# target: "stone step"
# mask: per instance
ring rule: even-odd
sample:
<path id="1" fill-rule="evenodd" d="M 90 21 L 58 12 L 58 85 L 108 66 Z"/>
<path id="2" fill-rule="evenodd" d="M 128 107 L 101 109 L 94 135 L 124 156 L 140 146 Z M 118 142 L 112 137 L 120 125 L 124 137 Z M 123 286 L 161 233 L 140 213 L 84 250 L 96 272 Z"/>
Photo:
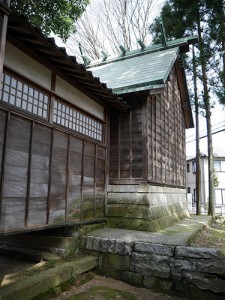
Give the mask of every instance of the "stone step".
<path id="1" fill-rule="evenodd" d="M 18 299 L 17 300 L 31 299 L 46 292 L 51 289 L 56 287 L 72 279 L 78 275 L 82 274 L 95 268 L 98 264 L 98 257 L 85 255 L 87 256 L 79 256 L 72 260 L 64 263 L 60 262 L 54 266 L 54 267 L 23 279 L 22 281 L 15 282 L 9 285 L 0 288 L 0 300 Z"/>
<path id="2" fill-rule="evenodd" d="M 4 249 L 5 248 L 12 249 L 13 252 L 16 249 L 20 249 L 20 253 L 22 254 L 24 248 L 24 254 L 29 248 L 29 252 L 39 252 L 40 252 L 42 256 L 44 252 L 54 253 L 62 257 L 66 257 L 70 255 L 75 255 L 78 251 L 78 236 L 71 237 L 57 236 L 51 235 L 22 234 L 7 236 L 2 239 L 0 243 L 0 248 Z M 39 256 L 37 253 L 37 257 Z"/>
<path id="3" fill-rule="evenodd" d="M 21 260 L 35 262 L 39 262 L 44 260 L 46 261 L 53 260 L 57 260 L 61 259 L 62 255 L 63 249 L 61 249 L 62 251 L 60 254 L 56 252 L 59 249 L 53 249 L 56 251 L 49 251 L 49 249 L 45 250 L 36 249 L 27 247 L 21 247 L 21 245 L 17 246 L 15 245 L 5 244 L 1 244 L 0 247 L 0 255 L 19 259 Z"/>
<path id="4" fill-rule="evenodd" d="M 72 246 L 76 240 L 76 237 L 57 236 L 53 235 L 37 234 L 16 234 L 18 235 L 13 235 L 5 236 L 2 240 L 2 241 L 18 243 L 22 244 L 38 246 L 41 245 L 42 247 L 45 246 L 57 248 L 67 248 Z"/>

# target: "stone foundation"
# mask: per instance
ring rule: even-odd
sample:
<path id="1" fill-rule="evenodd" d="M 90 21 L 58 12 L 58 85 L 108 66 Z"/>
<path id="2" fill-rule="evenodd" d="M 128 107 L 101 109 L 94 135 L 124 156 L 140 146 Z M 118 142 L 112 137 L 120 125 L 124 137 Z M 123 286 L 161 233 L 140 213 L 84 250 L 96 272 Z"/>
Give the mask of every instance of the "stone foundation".
<path id="1" fill-rule="evenodd" d="M 106 210 L 106 214 L 108 221 L 108 226 L 116 228 L 121 228 L 145 231 L 154 232 L 169 226 L 185 218 L 189 217 L 187 198 L 185 189 L 173 188 L 168 187 L 152 186 L 148 184 L 140 184 L 136 185 L 112 185 L 108 186 Z"/>
<path id="2" fill-rule="evenodd" d="M 225 255 L 217 249 L 213 248 L 194 248 L 183 246 L 179 246 L 160 244 L 152 244 L 151 242 L 115 240 L 115 237 L 103 238 L 96 236 L 83 236 L 80 244 L 82 250 L 93 255 L 99 255 L 99 264 L 97 268 L 97 273 L 101 275 L 108 276 L 124 281 L 136 286 L 149 288 L 159 292 L 182 296 L 186 299 L 196 299 L 209 300 L 213 299 L 220 300 L 225 300 Z"/>

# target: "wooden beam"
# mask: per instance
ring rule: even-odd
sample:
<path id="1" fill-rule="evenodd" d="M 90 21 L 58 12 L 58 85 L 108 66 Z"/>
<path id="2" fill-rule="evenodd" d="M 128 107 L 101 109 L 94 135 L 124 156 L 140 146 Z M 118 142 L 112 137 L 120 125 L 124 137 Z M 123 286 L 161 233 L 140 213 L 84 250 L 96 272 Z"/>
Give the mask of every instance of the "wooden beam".
<path id="1" fill-rule="evenodd" d="M 10 112 L 9 112 L 6 114 L 4 136 L 2 154 L 2 165 L 1 172 L 0 189 L 0 221 L 2 217 L 2 207 L 3 193 L 3 189 L 5 173 L 6 163 L 5 165 L 6 156 L 7 144 L 9 128 L 10 120 Z"/>
<path id="2" fill-rule="evenodd" d="M 5 52 L 6 36 L 7 30 L 8 18 L 10 2 L 9 0 L 0 0 L 0 88 L 1 90 L 1 85 L 3 73 L 3 68 Z"/>
<path id="3" fill-rule="evenodd" d="M 34 121 L 30 124 L 31 126 L 30 131 L 30 135 L 29 152 L 28 170 L 27 181 L 27 192 L 26 199 L 25 216 L 25 227 L 28 227 L 29 208 L 30 204 L 30 200 L 31 176 L 32 161 L 33 145 L 33 134 L 35 123 L 35 121 Z"/>

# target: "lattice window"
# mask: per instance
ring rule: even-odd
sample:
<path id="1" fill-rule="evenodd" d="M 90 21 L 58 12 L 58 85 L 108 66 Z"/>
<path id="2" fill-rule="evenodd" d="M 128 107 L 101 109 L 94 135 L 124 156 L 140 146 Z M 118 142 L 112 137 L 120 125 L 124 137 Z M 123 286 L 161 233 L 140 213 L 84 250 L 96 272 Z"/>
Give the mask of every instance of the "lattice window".
<path id="1" fill-rule="evenodd" d="M 98 121 L 71 107 L 56 100 L 54 103 L 54 117 L 53 122 L 65 127 L 92 138 L 99 141 L 103 141 L 103 124 Z"/>
<path id="2" fill-rule="evenodd" d="M 42 118 L 47 119 L 48 115 L 49 96 L 36 88 L 35 88 L 29 84 L 25 83 L 11 75 L 4 73 L 3 75 L 2 88 L 0 92 L 0 100 L 9 104 L 17 107 L 30 113 L 37 115 Z"/>

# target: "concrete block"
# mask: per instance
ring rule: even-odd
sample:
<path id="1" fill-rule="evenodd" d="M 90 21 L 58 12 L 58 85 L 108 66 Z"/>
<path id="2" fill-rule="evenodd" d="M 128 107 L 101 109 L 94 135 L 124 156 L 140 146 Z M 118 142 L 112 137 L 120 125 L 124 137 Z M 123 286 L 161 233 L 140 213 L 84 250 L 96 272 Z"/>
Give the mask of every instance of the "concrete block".
<path id="1" fill-rule="evenodd" d="M 151 220 L 148 222 L 147 229 L 148 232 L 156 232 L 160 230 L 161 229 L 160 226 L 158 219 L 153 219 L 155 220 Z"/>
<path id="2" fill-rule="evenodd" d="M 163 216 L 162 207 L 163 206 L 154 206 L 150 208 L 152 215 L 153 218 L 156 219 L 161 218 Z"/>
<path id="3" fill-rule="evenodd" d="M 128 218 L 146 219 L 148 219 L 151 214 L 148 209 L 148 207 L 141 205 L 132 205 L 127 207 L 126 216 Z"/>
<path id="4" fill-rule="evenodd" d="M 110 227 L 117 228 L 121 228 L 133 230 L 148 231 L 148 221 L 142 220 L 132 219 L 112 218 L 108 218 L 107 222 Z"/>
<path id="5" fill-rule="evenodd" d="M 86 239 L 86 244 L 85 248 L 89 250 L 93 250 L 94 239 L 95 238 L 91 236 L 87 236 Z"/>
<path id="6" fill-rule="evenodd" d="M 139 274 L 132 272 L 123 272 L 122 275 L 122 280 L 127 282 L 133 286 L 142 287 L 143 285 L 143 276 Z"/>
<path id="7" fill-rule="evenodd" d="M 92 246 L 92 250 L 100 252 L 107 252 L 108 250 L 109 244 L 109 240 L 107 239 L 96 237 L 95 236 Z"/>
<path id="8" fill-rule="evenodd" d="M 113 240 L 110 239 L 109 241 L 108 250 L 109 253 L 114 253 L 123 255 L 124 253 L 124 246 L 125 242 L 122 240 L 117 240 L 119 239 Z"/>
<path id="9" fill-rule="evenodd" d="M 170 276 L 170 270 L 168 258 L 167 256 L 161 256 L 149 254 L 141 254 L 134 252 L 131 257 L 130 267 L 130 271 L 141 274 L 142 275 L 152 275 L 165 278 L 169 278 Z"/>
<path id="10" fill-rule="evenodd" d="M 225 281 L 222 279 L 221 279 L 215 275 L 211 274 L 207 274 L 195 272 L 184 271 L 183 274 L 183 276 L 184 280 L 188 282 L 188 283 L 198 287 L 199 289 L 212 291 L 212 292 L 216 293 L 220 293 L 224 294 L 225 288 Z"/>
<path id="11" fill-rule="evenodd" d="M 146 195 L 141 193 L 122 192 L 120 193 L 108 193 L 107 196 L 107 204 L 125 204 L 142 205 L 148 205 L 148 203 Z"/>
<path id="12" fill-rule="evenodd" d="M 158 219 L 160 226 L 161 230 L 162 229 L 166 227 L 168 227 L 174 224 L 174 220 L 173 220 L 172 216 L 166 216 L 162 217 Z"/>
<path id="13" fill-rule="evenodd" d="M 174 253 L 174 248 L 175 247 L 166 245 L 158 244 L 154 244 L 143 242 L 136 242 L 134 247 L 134 251 L 139 252 L 143 252 L 158 255 L 162 256 L 166 256 L 173 257 Z"/>
<path id="14" fill-rule="evenodd" d="M 103 268 L 114 269 L 122 271 L 127 271 L 129 270 L 130 258 L 129 256 L 125 255 L 109 254 L 103 254 L 102 265 Z"/>
<path id="15" fill-rule="evenodd" d="M 106 216 L 113 217 L 124 217 L 126 214 L 126 206 L 122 204 L 120 205 L 118 205 L 108 204 L 106 208 Z"/>
<path id="16" fill-rule="evenodd" d="M 197 263 L 197 268 L 199 272 L 212 273 L 222 275 L 224 276 L 224 281 L 225 279 L 225 259 L 221 259 L 216 258 L 218 259 L 210 259 L 198 260 Z"/>
<path id="17" fill-rule="evenodd" d="M 170 261 L 171 273 L 173 277 L 178 278 L 182 278 L 183 271 L 195 271 L 196 269 L 196 260 L 190 260 L 190 261 L 182 259 L 183 260 L 175 259 Z"/>
<path id="18" fill-rule="evenodd" d="M 191 247 L 177 246 L 175 249 L 175 257 L 178 258 L 203 258 L 207 259 L 212 258 L 219 257 L 220 253 L 218 249 L 210 248 L 197 248 Z"/>

